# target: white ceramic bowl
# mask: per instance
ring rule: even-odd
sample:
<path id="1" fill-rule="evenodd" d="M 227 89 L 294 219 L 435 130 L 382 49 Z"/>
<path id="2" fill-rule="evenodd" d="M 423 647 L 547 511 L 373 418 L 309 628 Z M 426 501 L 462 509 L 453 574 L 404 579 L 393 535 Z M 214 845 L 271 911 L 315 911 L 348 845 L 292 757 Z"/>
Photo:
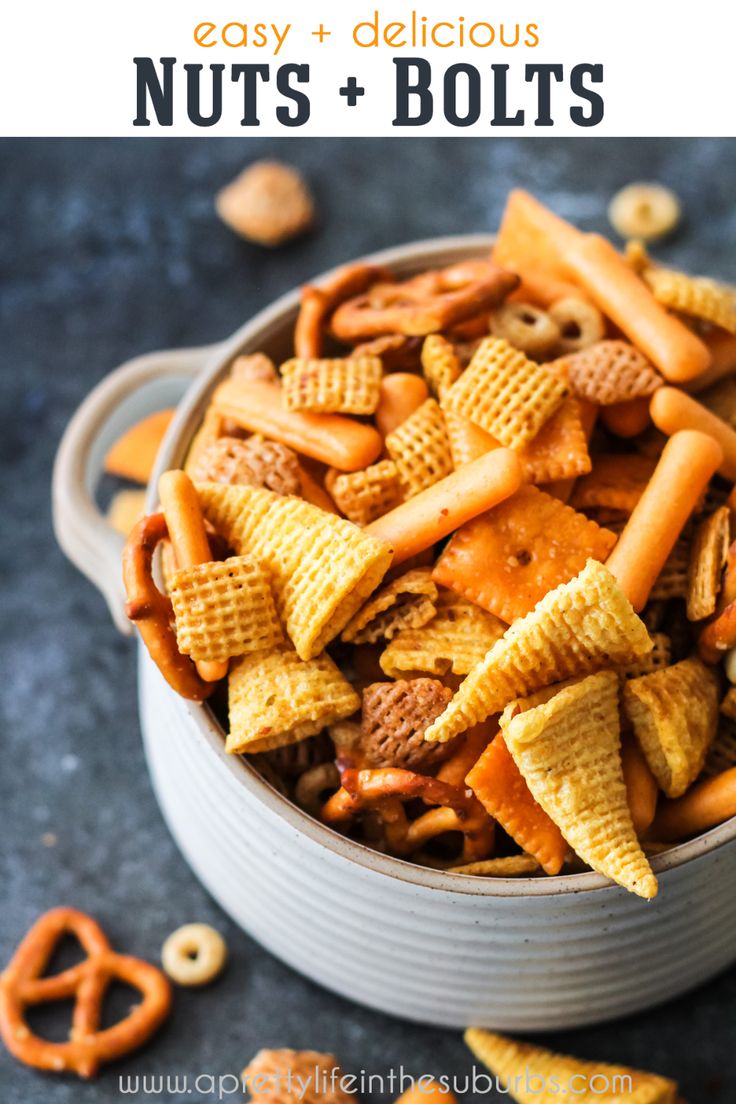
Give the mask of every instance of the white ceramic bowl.
<path id="1" fill-rule="evenodd" d="M 736 959 L 736 819 L 653 860 L 661 893 L 649 904 L 591 873 L 551 878 L 479 879 L 427 869 L 371 851 L 316 822 L 274 791 L 244 760 L 224 754 L 222 731 L 207 708 L 176 697 L 142 649 L 140 657 L 140 709 L 146 752 L 156 793 L 169 827 L 196 874 L 231 917 L 272 952 L 304 974 L 344 996 L 400 1017 L 453 1028 L 473 1023 L 501 1029 L 536 1030 L 573 1027 L 638 1011 L 675 996 L 713 975 Z M 236 353 L 263 349 L 277 357 L 287 354 L 299 296 L 294 291 L 263 311 L 221 346 L 156 354 L 129 363 L 100 384 L 75 415 L 60 446 L 54 474 L 54 519 L 63 550 L 105 594 L 116 624 L 125 632 L 119 559 L 121 541 L 104 525 L 92 497 L 105 449 L 125 425 L 186 391 L 157 461 L 157 473 L 180 464 L 212 390 Z M 488 237 L 439 239 L 391 250 L 370 258 L 406 273 L 487 251 Z"/>

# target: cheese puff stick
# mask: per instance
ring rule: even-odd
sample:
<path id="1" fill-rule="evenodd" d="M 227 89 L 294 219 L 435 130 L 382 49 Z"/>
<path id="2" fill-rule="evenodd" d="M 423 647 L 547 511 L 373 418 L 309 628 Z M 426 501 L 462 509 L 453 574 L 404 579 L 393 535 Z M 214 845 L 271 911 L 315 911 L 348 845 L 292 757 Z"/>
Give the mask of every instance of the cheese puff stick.
<path id="1" fill-rule="evenodd" d="M 676 388 L 665 387 L 656 392 L 650 402 L 650 412 L 655 425 L 663 432 L 669 435 L 682 430 L 695 430 L 708 435 L 718 442 L 723 452 L 723 458 L 718 470 L 730 481 L 736 481 L 736 432 L 724 421 L 695 399 Z"/>
<path id="2" fill-rule="evenodd" d="M 499 448 L 480 457 L 415 495 L 366 527 L 364 532 L 387 541 L 394 549 L 393 565 L 400 563 L 431 546 L 472 518 L 498 504 L 516 491 L 522 482 L 522 469 L 516 456 L 511 449 Z"/>
<path id="3" fill-rule="evenodd" d="M 601 408 L 601 417 L 607 429 L 617 436 L 624 438 L 635 437 L 646 429 L 650 422 L 650 401 L 648 397 L 639 397 Z"/>
<path id="4" fill-rule="evenodd" d="M 656 300 L 648 287 L 607 240 L 599 235 L 591 234 L 572 239 L 565 255 L 565 262 L 571 273 L 600 309 L 659 370 L 666 379 L 676 382 L 692 379 L 707 370 L 710 364 L 710 352 L 703 342 L 677 318 L 669 313 Z"/>
<path id="5" fill-rule="evenodd" d="M 665 841 L 675 841 L 696 835 L 736 815 L 736 766 L 711 778 L 705 779 L 692 786 L 688 792 L 678 799 L 663 802 L 649 832 L 650 838 Z"/>
<path id="6" fill-rule="evenodd" d="M 429 396 L 429 390 L 426 382 L 421 376 L 403 372 L 396 372 L 386 376 L 381 380 L 378 406 L 375 412 L 375 422 L 384 439 L 390 434 L 424 403 Z"/>
<path id="7" fill-rule="evenodd" d="M 298 452 L 344 471 L 354 471 L 368 466 L 377 459 L 382 447 L 381 437 L 374 428 L 341 415 L 286 410 L 282 402 L 281 388 L 277 384 L 261 381 L 227 380 L 218 387 L 213 397 L 213 406 L 218 412 L 234 421 L 241 427 L 288 446 Z"/>
<path id="8" fill-rule="evenodd" d="M 637 612 L 645 606 L 651 589 L 689 516 L 710 479 L 722 463 L 723 453 L 719 445 L 713 438 L 695 430 L 685 430 L 674 434 L 666 444 L 656 468 L 606 564 Z"/>
<path id="9" fill-rule="evenodd" d="M 188 475 L 179 470 L 171 470 L 161 476 L 158 487 L 161 504 L 178 568 L 190 568 L 212 561 L 212 555 L 201 508 L 195 487 Z M 202 661 L 196 663 L 198 673 L 205 681 L 214 682 L 224 678 L 228 671 L 228 661 Z"/>

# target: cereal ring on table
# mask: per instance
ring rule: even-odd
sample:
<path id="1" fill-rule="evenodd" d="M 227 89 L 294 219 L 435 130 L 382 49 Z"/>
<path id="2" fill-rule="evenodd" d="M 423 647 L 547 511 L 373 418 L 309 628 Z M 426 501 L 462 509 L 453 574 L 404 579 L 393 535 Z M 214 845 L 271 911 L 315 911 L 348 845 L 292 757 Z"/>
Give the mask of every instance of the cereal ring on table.
<path id="1" fill-rule="evenodd" d="M 242 484 L 254 487 L 263 487 L 280 495 L 301 495 L 301 483 L 299 463 L 296 453 L 285 445 L 256 436 L 243 440 L 232 437 L 220 437 L 206 447 L 189 473 L 193 481 L 232 484 Z"/>
<path id="2" fill-rule="evenodd" d="M 605 322 L 602 314 L 593 304 L 583 298 L 569 297 L 556 301 L 548 310 L 549 315 L 559 328 L 561 336 L 557 344 L 557 353 L 562 354 L 577 352 L 603 339 L 605 335 Z"/>
<path id="3" fill-rule="evenodd" d="M 485 310 L 497 306 L 518 284 L 518 277 L 488 262 L 479 260 L 462 262 L 444 269 L 431 271 L 401 282 L 381 284 L 342 303 L 335 311 L 331 320 L 331 330 L 340 341 L 353 342 L 391 333 L 420 336 L 445 330 Z"/>
<path id="4" fill-rule="evenodd" d="M 654 241 L 667 235 L 680 223 L 681 209 L 677 196 L 668 188 L 660 184 L 635 182 L 626 186 L 616 193 L 609 205 L 608 212 L 609 220 L 615 231 L 623 238 L 636 238 L 645 241 Z"/>
<path id="5" fill-rule="evenodd" d="M 561 335 L 559 327 L 546 311 L 527 303 L 519 302 L 511 302 L 503 305 L 492 312 L 490 318 L 490 330 L 493 335 L 502 338 L 532 358 L 539 358 L 550 352 L 560 340 Z"/>
<path id="6" fill-rule="evenodd" d="M 163 945 L 161 953 L 162 965 L 167 975 L 180 986 L 195 987 L 207 984 L 215 979 L 223 969 L 227 956 L 227 946 L 222 936 L 212 926 L 202 923 L 191 923 L 182 926 L 168 936 Z"/>

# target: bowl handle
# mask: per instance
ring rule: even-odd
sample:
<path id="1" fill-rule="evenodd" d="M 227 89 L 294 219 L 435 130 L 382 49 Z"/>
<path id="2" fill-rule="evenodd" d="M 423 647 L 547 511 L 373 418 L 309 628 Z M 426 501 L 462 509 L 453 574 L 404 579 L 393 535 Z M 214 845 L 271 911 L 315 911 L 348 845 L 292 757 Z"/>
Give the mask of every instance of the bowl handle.
<path id="1" fill-rule="evenodd" d="M 129 426 L 153 411 L 176 405 L 191 381 L 221 350 L 220 344 L 200 347 L 151 353 L 129 361 L 105 377 L 79 406 L 65 430 L 55 458 L 52 482 L 52 510 L 55 535 L 65 555 L 103 593 L 115 624 L 122 633 L 131 634 L 132 627 L 125 614 L 121 564 L 123 538 L 110 527 L 95 502 L 95 489 L 103 469 L 104 458 L 110 446 Z"/>

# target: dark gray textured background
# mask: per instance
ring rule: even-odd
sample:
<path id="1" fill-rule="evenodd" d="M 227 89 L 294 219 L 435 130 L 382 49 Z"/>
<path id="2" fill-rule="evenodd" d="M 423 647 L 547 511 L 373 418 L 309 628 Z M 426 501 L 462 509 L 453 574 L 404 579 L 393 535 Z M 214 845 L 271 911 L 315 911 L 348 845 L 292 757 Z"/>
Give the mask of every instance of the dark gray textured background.
<path id="1" fill-rule="evenodd" d="M 177 991 L 173 1017 L 151 1046 L 87 1084 L 29 1071 L 0 1051 L 1 1104 L 61 1104 L 118 1100 L 118 1074 L 237 1072 L 261 1045 L 286 1045 L 334 1050 L 348 1069 L 384 1072 L 402 1063 L 410 1073 L 468 1073 L 470 1061 L 459 1035 L 399 1023 L 353 1006 L 291 973 L 232 926 L 202 890 L 175 849 L 156 807 L 144 766 L 136 716 L 133 645 L 116 634 L 99 594 L 63 560 L 51 536 L 48 485 L 53 454 L 67 419 L 92 386 L 121 361 L 154 348 L 203 343 L 222 338 L 272 298 L 328 266 L 380 247 L 431 235 L 494 229 L 510 186 L 526 186 L 585 228 L 606 229 L 605 206 L 614 189 L 633 179 L 660 179 L 675 187 L 685 203 L 686 222 L 662 255 L 736 281 L 736 142 L 727 140 L 580 140 L 240 140 L 5 141 L 0 144 L 0 448 L 3 505 L 0 532 L 3 626 L 0 641 L 4 748 L 0 768 L 1 963 L 40 911 L 63 902 L 96 914 L 118 948 L 155 960 L 165 934 L 188 920 L 208 920 L 225 933 L 232 961 L 220 981 L 204 991 Z M 616 1024 L 550 1036 L 547 1042 L 578 1054 L 645 1067 L 678 1078 L 689 1104 L 736 1099 L 736 970 L 695 993 L 656 1011 Z M 250 160 L 266 154 L 297 163 L 308 176 L 320 208 L 320 224 L 311 237 L 269 253 L 237 239 L 213 217 L 212 194 Z M 204 1101 L 214 1096 L 167 1094 L 157 1099 Z M 45 832 L 58 837 L 55 847 L 43 845 Z"/>

